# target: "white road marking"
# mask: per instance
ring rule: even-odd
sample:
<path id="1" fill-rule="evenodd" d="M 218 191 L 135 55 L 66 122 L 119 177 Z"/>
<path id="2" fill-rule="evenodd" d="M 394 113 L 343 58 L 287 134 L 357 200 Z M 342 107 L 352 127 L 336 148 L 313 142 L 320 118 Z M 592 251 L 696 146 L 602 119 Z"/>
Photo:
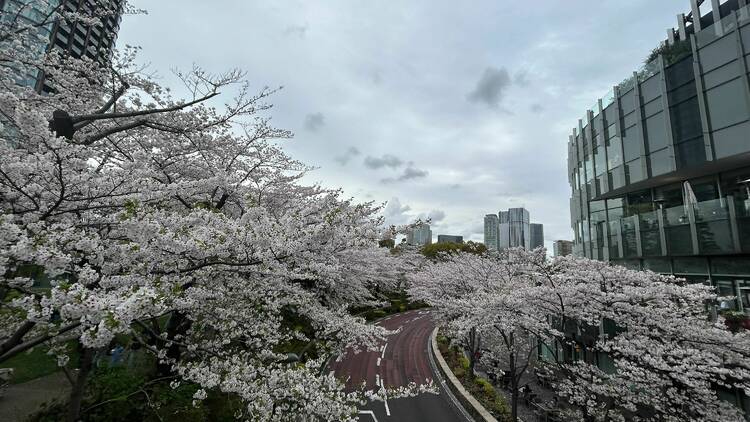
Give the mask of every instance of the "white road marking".
<path id="1" fill-rule="evenodd" d="M 374 422 L 378 422 L 378 421 L 373 411 L 369 410 L 360 410 L 359 413 L 361 415 L 369 415 L 373 418 Z"/>
<path id="2" fill-rule="evenodd" d="M 335 371 L 333 370 L 331 370 L 329 374 L 329 376 L 334 376 Z"/>
<path id="3" fill-rule="evenodd" d="M 376 374 L 376 382 L 375 380 L 376 386 L 380 386 L 380 378 L 379 374 Z"/>
<path id="4" fill-rule="evenodd" d="M 380 366 L 381 360 L 380 356 L 379 358 L 378 356 L 376 366 Z"/>
<path id="5" fill-rule="evenodd" d="M 387 342 L 383 347 L 382 349 L 381 358 L 384 358 L 384 354 L 387 346 Z"/>
<path id="6" fill-rule="evenodd" d="M 386 414 L 387 416 L 391 416 L 386 396 L 387 392 L 383 397 Z M 381 391 L 385 390 L 385 386 L 384 379 L 379 377 L 378 375 L 378 378 L 380 378 L 380 383 Z"/>

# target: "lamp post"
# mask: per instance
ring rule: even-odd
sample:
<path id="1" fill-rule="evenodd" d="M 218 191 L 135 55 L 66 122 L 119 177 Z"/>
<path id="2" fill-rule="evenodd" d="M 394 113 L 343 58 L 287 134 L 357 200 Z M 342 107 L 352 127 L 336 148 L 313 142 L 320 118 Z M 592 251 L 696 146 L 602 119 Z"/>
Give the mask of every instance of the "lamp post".
<path id="1" fill-rule="evenodd" d="M 73 121 L 71 116 L 67 112 L 58 109 L 53 112 L 52 118 L 49 122 L 50 131 L 51 129 L 55 133 L 57 137 L 64 137 L 67 139 L 72 139 L 75 129 Z"/>

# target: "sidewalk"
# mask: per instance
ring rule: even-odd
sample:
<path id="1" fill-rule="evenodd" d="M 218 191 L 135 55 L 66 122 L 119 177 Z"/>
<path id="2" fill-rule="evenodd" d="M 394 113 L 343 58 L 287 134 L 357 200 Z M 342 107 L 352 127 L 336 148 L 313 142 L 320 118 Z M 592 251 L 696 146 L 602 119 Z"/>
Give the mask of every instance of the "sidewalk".
<path id="1" fill-rule="evenodd" d="M 42 404 L 58 399 L 64 399 L 70 392 L 70 383 L 62 372 L 52 374 L 29 381 L 25 383 L 10 385 L 0 399 L 0 413 L 3 417 L 3 422 L 21 422 L 40 408 Z"/>

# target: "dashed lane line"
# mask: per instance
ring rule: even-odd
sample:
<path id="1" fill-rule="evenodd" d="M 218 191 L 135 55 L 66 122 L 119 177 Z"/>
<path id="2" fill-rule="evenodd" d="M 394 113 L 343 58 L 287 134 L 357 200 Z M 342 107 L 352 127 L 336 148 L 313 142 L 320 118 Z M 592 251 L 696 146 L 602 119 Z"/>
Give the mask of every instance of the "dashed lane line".
<path id="1" fill-rule="evenodd" d="M 378 422 L 378 421 L 373 411 L 369 410 L 360 410 L 359 413 L 361 415 L 367 415 L 371 416 L 374 422 Z"/>

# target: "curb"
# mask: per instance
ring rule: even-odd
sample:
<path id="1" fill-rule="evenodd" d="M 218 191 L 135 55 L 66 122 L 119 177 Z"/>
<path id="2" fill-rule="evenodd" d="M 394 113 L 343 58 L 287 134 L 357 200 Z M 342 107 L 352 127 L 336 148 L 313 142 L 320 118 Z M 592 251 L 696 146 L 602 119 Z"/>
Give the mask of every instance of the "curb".
<path id="1" fill-rule="evenodd" d="M 455 376 L 446 363 L 439 350 L 437 343 L 437 337 L 438 327 L 436 327 L 431 334 L 431 343 L 433 353 L 442 371 L 456 390 L 461 395 L 463 399 L 471 405 L 484 421 L 491 422 L 498 422 L 496 418 L 495 418 L 467 391 Z"/>

